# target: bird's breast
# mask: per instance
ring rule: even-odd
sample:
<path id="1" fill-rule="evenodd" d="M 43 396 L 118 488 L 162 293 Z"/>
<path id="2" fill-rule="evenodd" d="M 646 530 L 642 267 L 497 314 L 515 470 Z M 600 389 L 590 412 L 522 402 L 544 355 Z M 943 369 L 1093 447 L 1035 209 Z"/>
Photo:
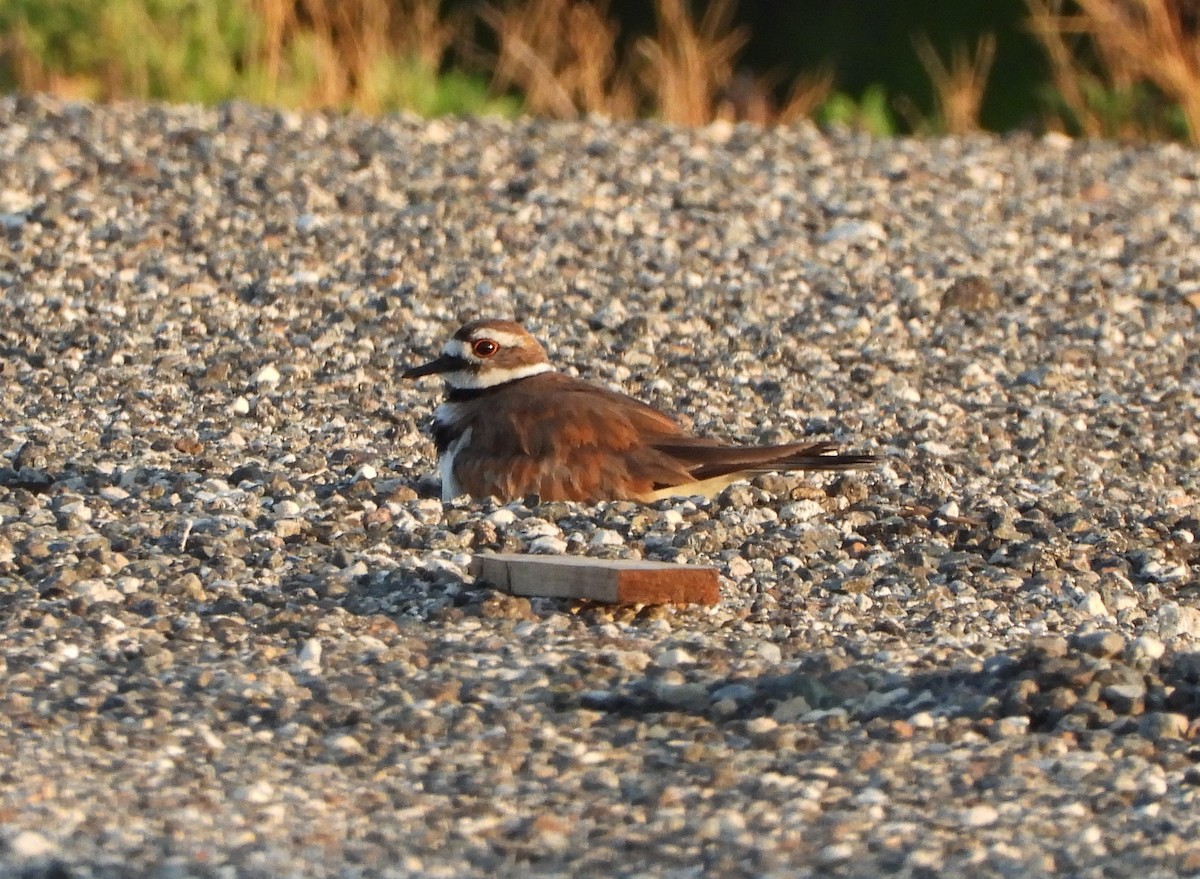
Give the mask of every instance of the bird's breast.
<path id="1" fill-rule="evenodd" d="M 472 432 L 469 428 L 454 439 L 439 456 L 438 467 L 441 480 L 441 493 L 443 502 L 448 502 L 466 493 L 456 475 L 455 470 L 456 459 L 465 447 L 469 445 Z"/>
<path id="2" fill-rule="evenodd" d="M 440 455 L 446 451 L 464 431 L 468 414 L 465 410 L 465 404 L 449 402 L 444 402 L 438 406 L 434 413 L 432 427 L 432 436 L 436 449 Z"/>

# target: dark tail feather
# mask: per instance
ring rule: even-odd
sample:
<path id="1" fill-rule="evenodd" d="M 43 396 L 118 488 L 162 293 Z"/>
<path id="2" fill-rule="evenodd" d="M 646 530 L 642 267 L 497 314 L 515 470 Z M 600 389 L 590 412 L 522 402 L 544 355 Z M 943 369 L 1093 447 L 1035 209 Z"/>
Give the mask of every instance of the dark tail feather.
<path id="1" fill-rule="evenodd" d="M 654 444 L 656 449 L 680 461 L 697 481 L 737 472 L 753 472 L 860 469 L 870 467 L 878 462 L 878 457 L 870 454 L 838 454 L 836 443 L 825 441 L 816 443 L 742 447 L 722 445 L 701 440 L 695 442 L 672 440 Z"/>

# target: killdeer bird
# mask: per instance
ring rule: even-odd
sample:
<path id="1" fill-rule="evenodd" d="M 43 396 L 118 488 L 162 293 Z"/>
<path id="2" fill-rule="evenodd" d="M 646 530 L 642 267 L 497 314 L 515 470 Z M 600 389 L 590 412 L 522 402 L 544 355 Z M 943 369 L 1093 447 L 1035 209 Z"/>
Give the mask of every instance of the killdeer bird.
<path id="1" fill-rule="evenodd" d="M 593 501 L 623 499 L 650 501 L 674 496 L 713 495 L 732 482 L 765 472 L 795 470 L 842 470 L 870 466 L 876 457 L 864 454 L 837 454 L 832 442 L 739 447 L 690 434 L 672 418 L 631 397 L 555 371 L 541 345 L 522 326 L 507 320 L 476 320 L 461 327 L 446 344 L 438 358 L 402 373 L 408 379 L 441 374 L 448 398 L 436 409 L 433 424 L 444 501 L 463 495 L 492 496 L 506 501 L 536 494 L 543 500 Z"/>

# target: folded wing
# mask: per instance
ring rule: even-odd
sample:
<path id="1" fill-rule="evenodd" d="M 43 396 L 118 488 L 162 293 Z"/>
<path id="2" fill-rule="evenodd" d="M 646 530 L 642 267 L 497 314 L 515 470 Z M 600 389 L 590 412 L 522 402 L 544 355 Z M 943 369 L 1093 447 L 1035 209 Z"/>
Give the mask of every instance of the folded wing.
<path id="1" fill-rule="evenodd" d="M 557 373 L 544 373 L 495 389 L 490 407 L 484 407 L 470 420 L 472 455 L 455 461 L 455 475 L 468 494 L 513 499 L 535 494 L 543 500 L 594 501 L 620 499 L 652 500 L 660 497 L 715 493 L 731 482 L 762 472 L 793 470 L 843 470 L 870 466 L 876 459 L 870 455 L 836 453 L 835 443 L 827 442 L 741 447 L 689 435 L 675 420 L 633 398 Z"/>

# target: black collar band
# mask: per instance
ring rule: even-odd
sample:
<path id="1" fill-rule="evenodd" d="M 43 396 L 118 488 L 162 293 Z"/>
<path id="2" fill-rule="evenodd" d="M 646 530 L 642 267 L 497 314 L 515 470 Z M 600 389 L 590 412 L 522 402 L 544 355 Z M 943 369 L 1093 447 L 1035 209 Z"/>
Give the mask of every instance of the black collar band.
<path id="1" fill-rule="evenodd" d="M 477 399 L 489 393 L 502 385 L 497 385 L 488 388 L 466 389 L 454 388 L 448 389 L 446 400 L 452 403 L 459 403 L 466 402 Z"/>

